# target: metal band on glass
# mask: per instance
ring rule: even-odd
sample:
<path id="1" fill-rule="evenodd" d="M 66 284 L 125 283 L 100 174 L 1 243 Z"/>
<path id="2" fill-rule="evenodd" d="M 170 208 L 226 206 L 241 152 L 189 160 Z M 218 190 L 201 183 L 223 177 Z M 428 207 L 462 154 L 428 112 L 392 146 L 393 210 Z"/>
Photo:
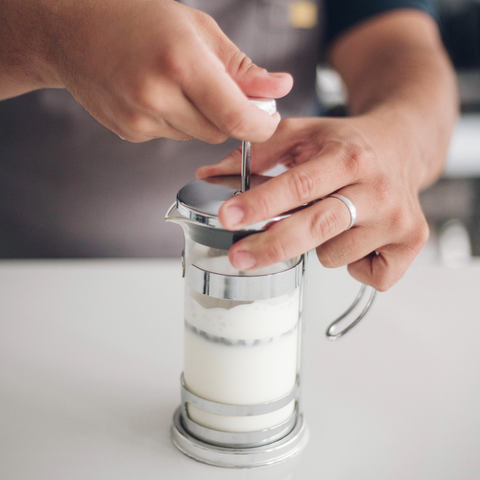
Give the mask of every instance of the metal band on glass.
<path id="1" fill-rule="evenodd" d="M 175 412 L 172 428 L 172 441 L 178 449 L 190 457 L 200 462 L 216 466 L 234 468 L 250 468 L 275 464 L 286 460 L 301 451 L 308 439 L 308 430 L 302 414 L 298 414 L 294 428 L 287 435 L 272 443 L 255 447 L 237 448 L 230 448 L 214 445 L 203 441 L 191 435 L 185 428 L 180 407 Z"/>
<path id="2" fill-rule="evenodd" d="M 240 405 L 224 404 L 207 400 L 200 397 L 188 391 L 185 385 L 183 373 L 181 379 L 181 397 L 182 405 L 189 403 L 204 411 L 220 415 L 231 416 L 253 416 L 266 414 L 274 412 L 286 406 L 297 398 L 299 386 L 298 378 L 292 390 L 284 396 L 278 399 L 260 404 L 252 405 Z"/>
<path id="3" fill-rule="evenodd" d="M 195 437 L 205 442 L 213 445 L 234 448 L 249 448 L 268 444 L 280 439 L 290 433 L 295 426 L 298 413 L 298 405 L 296 404 L 293 412 L 287 420 L 276 426 L 256 432 L 228 432 L 220 431 L 201 426 L 189 418 L 185 405 L 184 403 L 181 408 L 182 420 L 187 431 Z"/>
<path id="4" fill-rule="evenodd" d="M 188 284 L 191 288 L 199 293 L 213 297 L 233 300 L 250 301 L 265 299 L 281 296 L 291 292 L 301 285 L 303 270 L 303 258 L 294 266 L 287 270 L 275 274 L 255 276 L 227 275 L 210 272 L 192 264 L 188 268 L 186 277 Z"/>
<path id="5" fill-rule="evenodd" d="M 195 395 L 186 388 L 182 373 L 181 382 L 181 394 L 182 402 L 181 406 L 182 418 L 186 429 L 195 437 L 210 444 L 233 448 L 245 448 L 263 445 L 276 441 L 289 433 L 295 425 L 298 409 L 297 402 L 295 406 L 295 410 L 287 420 L 276 426 L 256 432 L 224 432 L 208 428 L 200 425 L 190 419 L 187 410 L 187 403 L 207 412 L 227 416 L 252 416 L 272 413 L 286 406 L 297 399 L 299 388 L 298 376 L 294 387 L 288 394 L 276 400 L 254 405 L 238 405 L 224 404 L 207 400 Z"/>

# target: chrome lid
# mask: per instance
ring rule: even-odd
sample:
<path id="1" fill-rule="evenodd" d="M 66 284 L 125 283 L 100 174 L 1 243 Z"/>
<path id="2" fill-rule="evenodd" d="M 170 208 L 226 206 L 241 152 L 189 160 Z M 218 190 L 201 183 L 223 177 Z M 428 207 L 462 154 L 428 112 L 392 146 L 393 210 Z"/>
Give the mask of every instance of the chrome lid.
<path id="1" fill-rule="evenodd" d="M 192 182 L 181 189 L 177 194 L 177 209 L 182 215 L 199 224 L 219 229 L 224 229 L 218 218 L 218 212 L 225 201 L 240 193 L 241 185 L 241 176 L 224 176 L 212 177 Z M 291 211 L 249 226 L 242 230 L 250 232 L 263 230 L 267 225 L 273 221 L 278 221 L 288 216 L 292 213 Z M 258 175 L 252 175 L 251 180 L 251 189 L 268 181 L 273 177 Z"/>

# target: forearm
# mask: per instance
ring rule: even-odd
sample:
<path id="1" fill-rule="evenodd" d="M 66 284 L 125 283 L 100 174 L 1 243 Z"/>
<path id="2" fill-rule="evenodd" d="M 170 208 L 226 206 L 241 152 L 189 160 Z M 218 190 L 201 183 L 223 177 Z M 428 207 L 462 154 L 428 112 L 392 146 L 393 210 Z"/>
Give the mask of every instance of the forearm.
<path id="1" fill-rule="evenodd" d="M 380 121 L 382 126 L 382 138 L 395 148 L 414 158 L 416 172 L 412 177 L 412 181 L 418 181 L 418 189 L 424 188 L 437 179 L 443 170 L 449 141 L 457 115 L 458 105 L 454 73 L 442 46 L 435 23 L 425 14 L 411 10 L 405 10 L 382 15 L 359 26 L 337 40 L 331 49 L 330 60 L 344 80 L 348 90 L 350 114 L 363 115 Z M 405 166 L 410 167 L 409 162 L 405 158 Z"/>
<path id="2" fill-rule="evenodd" d="M 47 8 L 43 2 L 24 0 L 0 0 L 0 99 L 8 98 L 40 88 L 61 86 L 55 77 L 48 64 L 48 40 L 45 23 Z"/>

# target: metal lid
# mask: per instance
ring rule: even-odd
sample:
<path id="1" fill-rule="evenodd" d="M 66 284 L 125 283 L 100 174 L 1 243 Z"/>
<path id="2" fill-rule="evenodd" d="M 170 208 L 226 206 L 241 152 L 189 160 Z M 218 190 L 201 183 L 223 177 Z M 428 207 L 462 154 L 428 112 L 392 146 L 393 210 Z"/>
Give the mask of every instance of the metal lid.
<path id="1" fill-rule="evenodd" d="M 241 176 L 218 176 L 195 181 L 182 188 L 177 194 L 177 208 L 180 213 L 191 220 L 203 225 L 220 229 L 224 228 L 218 218 L 218 212 L 225 201 L 240 193 L 241 183 Z M 246 227 L 244 231 L 252 232 L 263 230 L 267 225 L 273 221 L 277 221 L 290 215 L 291 211 L 283 214 Z M 271 179 L 272 177 L 257 175 L 252 175 L 251 180 L 251 187 L 253 188 Z"/>

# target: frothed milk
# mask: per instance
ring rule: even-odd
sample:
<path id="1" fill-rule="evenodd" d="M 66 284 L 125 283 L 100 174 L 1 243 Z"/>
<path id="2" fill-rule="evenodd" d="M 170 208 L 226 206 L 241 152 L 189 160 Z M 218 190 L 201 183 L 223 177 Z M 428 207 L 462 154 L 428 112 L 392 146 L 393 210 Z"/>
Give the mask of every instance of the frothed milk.
<path id="1" fill-rule="evenodd" d="M 248 302 L 219 299 L 200 294 L 186 285 L 185 300 L 185 349 L 184 378 L 187 389 L 198 396 L 211 401 L 227 404 L 252 405 L 272 401 L 289 393 L 295 385 L 297 373 L 298 341 L 300 301 L 300 287 L 280 297 Z M 295 404 L 293 400 L 289 405 L 269 414 L 245 417 L 237 417 L 212 414 L 188 404 L 188 414 L 193 421 L 208 428 L 230 432 L 245 432 L 262 430 L 279 424 L 288 419 L 294 411 Z M 221 260 L 228 262 L 228 257 Z"/>

